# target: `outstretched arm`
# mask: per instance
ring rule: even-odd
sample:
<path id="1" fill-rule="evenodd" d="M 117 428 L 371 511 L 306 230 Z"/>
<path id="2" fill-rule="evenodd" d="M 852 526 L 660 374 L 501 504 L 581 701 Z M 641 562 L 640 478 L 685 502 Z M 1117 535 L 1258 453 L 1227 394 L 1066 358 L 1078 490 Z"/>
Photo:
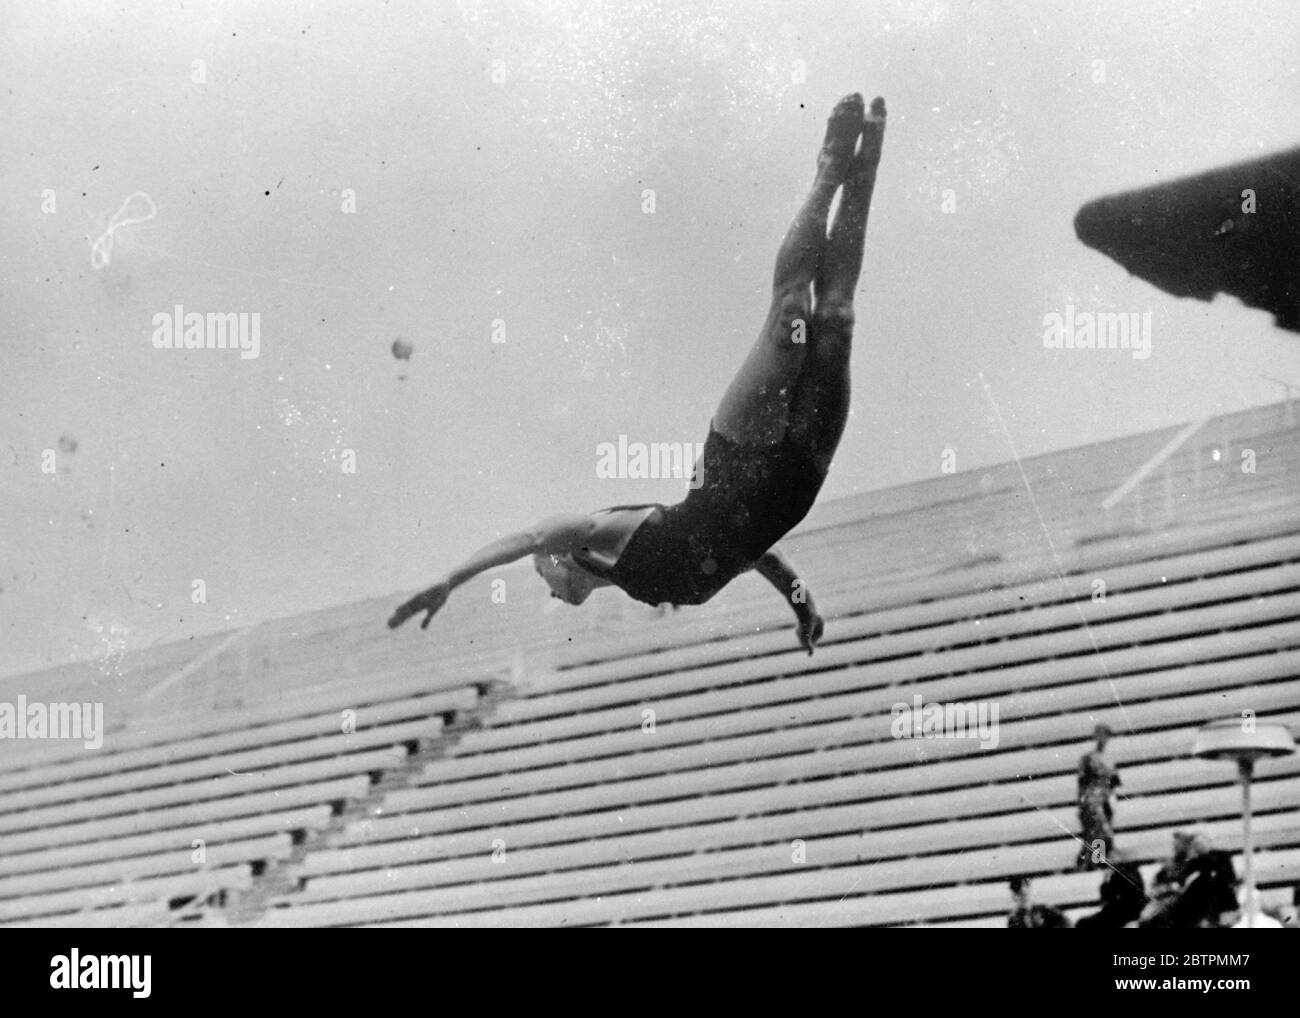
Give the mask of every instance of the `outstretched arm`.
<path id="1" fill-rule="evenodd" d="M 422 629 L 427 627 L 434 614 L 443 606 L 452 590 L 484 571 L 537 553 L 564 554 L 587 542 L 597 525 L 590 515 L 567 514 L 547 518 L 527 530 L 515 533 L 484 546 L 432 586 L 400 606 L 388 622 L 389 628 L 395 628 L 422 611 L 427 613 L 421 624 Z"/>
<path id="2" fill-rule="evenodd" d="M 817 611 L 810 593 L 787 559 L 777 549 L 770 549 L 755 564 L 753 568 L 778 590 L 792 607 L 797 619 L 797 632 L 799 643 L 811 654 L 823 635 L 824 623 Z"/>

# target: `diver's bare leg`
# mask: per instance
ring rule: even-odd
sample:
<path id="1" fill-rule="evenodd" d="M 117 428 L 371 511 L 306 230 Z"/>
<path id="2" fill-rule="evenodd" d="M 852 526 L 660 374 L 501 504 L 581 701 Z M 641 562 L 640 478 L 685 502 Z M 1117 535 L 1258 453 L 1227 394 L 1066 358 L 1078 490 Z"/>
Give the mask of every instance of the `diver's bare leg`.
<path id="1" fill-rule="evenodd" d="M 845 427 L 850 403 L 850 360 L 854 313 L 853 304 L 861 270 L 868 214 L 881 153 L 886 116 L 883 99 L 876 98 L 864 123 L 860 147 L 846 176 L 842 198 L 830 230 L 830 236 L 814 286 L 816 301 L 807 354 L 791 407 L 790 428 L 798 443 L 816 458 L 823 469 L 827 469 Z"/>
<path id="2" fill-rule="evenodd" d="M 782 294 L 812 282 L 818 271 L 827 243 L 827 218 L 835 191 L 843 183 L 855 157 L 854 152 L 863 122 L 863 98 L 856 93 L 839 100 L 828 121 L 826 136 L 817 160 L 817 171 L 811 191 L 792 222 L 777 255 L 774 273 L 774 296 L 779 298 Z"/>
<path id="3" fill-rule="evenodd" d="M 808 197 L 794 219 L 779 250 L 775 266 L 773 300 L 761 334 L 724 395 L 713 418 L 713 428 L 730 440 L 747 444 L 769 445 L 780 441 L 786 429 L 791 395 L 802 368 L 812 324 L 812 282 L 818 277 L 827 248 L 827 219 L 833 196 L 853 163 L 855 146 L 863 124 L 863 99 L 857 93 L 839 101 L 829 119 L 825 141 L 819 154 L 817 174 Z"/>
<path id="4" fill-rule="evenodd" d="M 864 123 L 859 151 L 854 156 L 844 180 L 844 192 L 830 229 L 830 235 L 815 283 L 818 316 L 827 317 L 846 310 L 850 313 L 862 265 L 866 226 L 882 147 L 886 116 L 883 99 L 876 97 Z"/>

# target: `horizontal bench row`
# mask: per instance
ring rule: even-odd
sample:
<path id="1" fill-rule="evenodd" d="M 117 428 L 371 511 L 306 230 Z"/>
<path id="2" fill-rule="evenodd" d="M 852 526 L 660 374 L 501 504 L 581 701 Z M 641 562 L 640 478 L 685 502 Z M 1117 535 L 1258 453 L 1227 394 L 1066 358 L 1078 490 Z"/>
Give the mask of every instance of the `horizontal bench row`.
<path id="1" fill-rule="evenodd" d="M 24 856 L 38 850 L 62 850 L 72 845 L 87 844 L 91 848 L 103 841 L 158 831 L 196 828 L 223 820 L 269 814 L 300 806 L 345 802 L 367 796 L 371 786 L 370 776 L 362 774 L 327 781 L 293 785 L 242 795 L 237 787 L 229 788 L 232 797 L 201 802 L 186 802 L 161 808 L 33 829 L 7 835 L 0 840 L 0 867 L 8 857 Z"/>
<path id="2" fill-rule="evenodd" d="M 579 865 L 755 844 L 760 842 L 862 829 L 869 815 L 900 838 L 906 836 L 899 826 L 915 816 L 921 824 L 933 817 L 949 821 L 966 809 L 979 807 L 978 793 L 990 786 L 1070 773 L 1081 750 L 1076 746 L 1048 745 L 911 766 L 909 762 L 853 777 L 855 770 L 881 764 L 859 748 L 846 749 L 820 767 L 817 754 L 787 760 L 787 772 L 758 770 L 749 775 L 739 768 L 730 783 L 743 790 L 805 779 L 819 770 L 825 779 L 840 779 L 834 795 L 811 801 L 782 801 L 766 812 L 759 797 L 743 802 L 744 813 L 686 816 L 684 824 L 674 824 L 670 813 L 651 813 L 644 824 L 625 811 L 605 812 L 587 822 L 519 824 L 503 831 L 476 829 L 423 835 L 417 827 L 376 829 L 373 821 L 356 821 L 339 847 L 316 850 L 307 856 L 299 871 L 303 876 L 462 858 L 472 868 L 480 863 L 487 844 L 504 832 L 514 855 Z M 1197 730 L 1192 726 L 1143 732 L 1117 740 L 1114 758 L 1121 768 L 1185 757 Z M 991 801 L 1013 811 L 1021 805 L 1013 788 L 1009 806 L 1001 792 Z M 891 813 L 890 800 L 914 801 L 919 794 L 928 798 Z M 1295 725 L 1300 712 L 1270 715 L 1273 719 Z M 1222 776 L 1202 766 L 1201 775 Z M 387 833 L 391 840 L 375 840 Z"/>
<path id="3" fill-rule="evenodd" d="M 33 783 L 0 795 L 0 830 L 4 814 L 46 804 L 179 784 L 228 772 L 240 774 L 374 747 L 436 738 L 442 733 L 443 711 L 456 709 L 452 703 L 475 703 L 472 691 L 466 696 L 447 695 L 412 699 L 341 712 L 333 711 L 294 721 L 183 743 L 173 743 L 157 749 L 116 753 L 87 753 L 88 760 L 74 772 L 68 766 L 28 772 Z"/>
<path id="4" fill-rule="evenodd" d="M 777 678 L 758 690 L 754 709 L 675 722 L 669 709 L 651 734 L 643 729 L 640 710 L 628 711 L 624 735 L 571 742 L 566 753 L 549 754 L 549 747 L 431 761 L 413 787 L 422 805 L 460 804 L 707 767 L 713 768 L 812 751 L 824 752 L 884 736 L 883 721 L 868 728 L 863 719 L 873 714 L 890 715 L 897 702 L 950 703 L 997 702 L 1000 722 L 1031 716 L 1039 710 L 1059 712 L 1067 706 L 1052 689 L 1096 679 L 1119 683 L 1127 699 L 1148 700 L 1167 692 L 1191 692 L 1236 681 L 1266 682 L 1285 677 L 1294 659 L 1281 652 L 1300 647 L 1300 623 L 1292 623 L 1110 651 L 1103 660 L 1081 656 L 915 680 L 905 686 L 892 685 L 866 668 L 832 682 Z M 1095 705 L 1111 692 L 1108 686 L 1071 700 L 1081 706 Z M 1008 745 L 1004 731 L 999 745 Z M 773 690 L 772 683 L 790 684 Z"/>
<path id="5" fill-rule="evenodd" d="M 253 884 L 253 868 L 248 863 L 217 867 L 176 875 L 146 878 L 130 883 L 126 882 L 26 899 L 7 899 L 0 902 L 0 926 L 25 925 L 27 921 L 44 917 L 56 919 L 56 925 L 81 912 L 114 904 L 132 905 L 181 897 L 209 895 L 221 890 L 246 890 Z"/>
<path id="6" fill-rule="evenodd" d="M 210 872 L 219 874 L 229 868 L 287 858 L 293 852 L 290 835 L 281 834 L 204 848 L 204 863 L 194 864 L 194 850 L 157 859 L 150 867 L 123 870 L 111 863 L 85 868 L 74 876 L 75 884 L 68 888 L 26 877 L 12 878 L 0 883 L 0 921 L 80 910 L 110 902 L 135 902 L 149 897 L 176 896 L 176 888 L 188 886 Z"/>
<path id="7" fill-rule="evenodd" d="M 407 755 L 404 746 L 388 747 L 335 755 L 300 763 L 287 763 L 254 772 L 229 772 L 225 775 L 140 791 L 126 790 L 110 795 L 9 813 L 0 814 L 0 855 L 11 850 L 11 838 L 24 832 L 39 831 L 55 825 L 71 824 L 91 818 L 139 814 L 179 804 L 197 804 L 209 800 L 239 797 L 270 789 L 292 787 L 342 776 L 389 770 L 401 766 Z"/>
<path id="8" fill-rule="evenodd" d="M 426 906 L 443 913 L 498 908 L 539 901 L 610 894 L 641 887 L 661 888 L 763 873 L 791 871 L 802 866 L 835 866 L 864 862 L 879 862 L 859 885 L 863 891 L 899 885 L 905 869 L 923 883 L 953 867 L 952 854 L 1003 845 L 1049 841 L 1060 846 L 1063 860 L 1078 849 L 1078 825 L 1071 808 L 1046 788 L 1046 802 L 1034 786 L 1034 809 L 958 822 L 942 817 L 912 828 L 863 830 L 852 824 L 840 832 L 815 835 L 804 831 L 741 847 L 712 847 L 686 841 L 675 854 L 632 855 L 586 865 L 579 852 L 560 859 L 558 851 L 510 851 L 508 838 L 495 851 L 489 842 L 475 859 L 378 869 L 310 879 L 303 890 L 280 900 L 293 905 L 409 890 L 441 890 L 441 897 L 426 895 Z M 1227 773 L 1215 788 L 1129 799 L 1122 808 L 1121 844 L 1127 844 L 1141 828 L 1198 817 L 1231 815 L 1240 808 L 1240 793 Z M 1259 832 L 1284 829 L 1289 842 L 1300 844 L 1300 777 L 1261 782 L 1258 791 Z M 863 822 L 871 823 L 872 811 L 863 810 Z"/>
<path id="9" fill-rule="evenodd" d="M 18 853 L 0 855 L 0 880 L 24 874 L 38 874 L 44 878 L 58 879 L 61 875 L 101 861 L 120 862 L 124 865 L 150 865 L 144 860 L 152 856 L 166 856 L 190 850 L 196 840 L 208 845 L 236 842 L 268 834 L 321 831 L 330 823 L 334 811 L 328 803 L 270 811 L 231 819 L 204 822 L 70 844 L 54 844 Z"/>
<path id="10" fill-rule="evenodd" d="M 1226 553 L 1227 557 L 1252 554 L 1245 546 L 1300 534 L 1299 501 L 1267 519 L 1249 515 L 1231 525 L 1201 525 L 1178 535 L 1148 535 L 1062 552 L 1058 560 L 1035 561 L 1004 568 L 994 566 L 958 573 L 936 575 L 905 583 L 884 585 L 865 579 L 850 598 L 835 607 L 837 616 L 877 613 L 973 595 L 992 595 L 994 610 L 1004 610 L 1021 596 L 1034 597 L 1035 587 L 1052 599 L 1062 579 L 1073 577 L 1097 578 L 1124 569 L 1137 575 L 1140 586 L 1158 581 L 1160 560 L 1191 556 L 1184 567 L 1195 569 L 1195 556 Z M 752 637 L 756 629 L 788 625 L 788 607 L 766 596 L 760 606 L 745 605 L 729 618 L 688 615 L 674 626 L 656 625 L 639 635 L 595 641 L 571 652 L 591 654 L 590 648 L 599 648 L 602 660 L 580 663 L 559 658 L 560 680 L 548 679 L 556 688 L 596 684 L 634 676 L 643 665 L 659 670 L 696 667 L 711 660 L 721 648 L 716 645 L 721 634 L 728 640 Z M 1031 589 L 1002 595 L 1004 588 L 1023 586 Z"/>
<path id="11" fill-rule="evenodd" d="M 871 661 L 823 671 L 807 671 L 806 657 L 797 671 L 766 670 L 756 663 L 747 666 L 749 683 L 738 682 L 681 698 L 649 697 L 616 709 L 528 726 L 468 732 L 448 748 L 444 758 L 428 763 L 422 783 L 432 783 L 636 752 L 788 726 L 780 717 L 797 717 L 800 702 L 856 692 L 867 697 L 859 703 L 846 705 L 841 717 L 884 711 L 919 694 L 928 700 L 943 689 L 953 694 L 942 699 L 973 699 L 1091 679 L 1107 681 L 1121 674 L 1193 666 L 1198 651 L 1215 650 L 1218 658 L 1245 657 L 1294 648 L 1300 621 L 1300 594 L 1282 596 L 1082 630 L 1073 630 L 953 651 Z M 1217 634 L 1216 627 L 1256 622 L 1256 627 Z M 646 709 L 654 711 L 654 733 L 647 730 Z"/>
<path id="12" fill-rule="evenodd" d="M 721 675 L 737 674 L 743 682 L 771 664 L 784 674 L 792 666 L 800 670 L 821 669 L 848 661 L 895 658 L 907 654 L 928 653 L 1067 629 L 1084 630 L 1132 619 L 1294 590 L 1300 585 L 1300 536 L 1281 542 L 1270 542 L 1273 554 L 1298 560 L 1278 566 L 1272 556 L 1261 564 L 1242 560 L 1222 565 L 1231 571 L 1205 579 L 1186 580 L 1177 562 L 1169 562 L 1167 573 L 1105 576 L 1104 600 L 1094 600 L 1097 577 L 1080 578 L 1057 593 L 1059 600 L 1034 607 L 1028 599 L 1040 590 L 1014 590 L 996 607 L 991 596 L 962 598 L 940 604 L 919 605 L 909 612 L 885 611 L 831 622 L 825 643 L 811 659 L 793 644 L 788 632 L 774 633 L 764 639 L 748 641 L 746 658 L 728 661 L 721 648 L 715 660 L 695 660 L 686 666 L 589 685 L 571 686 L 568 674 L 556 675 L 554 684 L 539 676 L 532 694 L 505 702 L 483 720 L 492 729 L 660 695 L 664 689 L 713 688 Z M 1215 563 L 1187 563 L 1186 569 L 1208 569 Z"/>
<path id="13" fill-rule="evenodd" d="M 1070 864 L 1075 848 L 1069 841 L 1030 845 L 1000 846 L 931 859 L 818 868 L 671 887 L 644 886 L 614 894 L 452 914 L 437 913 L 445 897 L 439 892 L 412 891 L 269 910 L 256 924 L 264 927 L 343 925 L 419 917 L 432 926 L 464 927 L 483 926 L 578 926 L 694 916 L 695 924 L 706 925 L 719 916 L 740 909 L 773 911 L 815 902 L 829 925 L 845 915 L 842 905 L 852 899 L 857 920 L 881 925 L 952 914 L 954 910 L 994 895 L 1005 901 L 1005 881 L 1013 875 L 1057 872 Z M 1145 830 L 1129 840 L 1138 859 L 1166 854 L 1174 828 Z M 1300 849 L 1287 846 L 1274 853 L 1261 853 L 1258 863 L 1262 876 L 1280 862 L 1300 869 Z M 1207 825 L 1220 845 L 1234 844 L 1230 820 L 1219 826 Z M 1074 881 L 1084 901 L 1096 900 L 1097 877 Z M 1046 877 L 1037 882 L 1039 894 L 1046 901 L 1053 878 Z M 1261 817 L 1260 842 L 1267 841 L 1271 833 Z M 1282 836 L 1296 839 L 1294 820 Z M 866 883 L 881 888 L 877 893 L 861 893 Z M 935 887 L 940 879 L 951 886 Z"/>
<path id="14" fill-rule="evenodd" d="M 586 786 L 568 791 L 504 800 L 466 808 L 452 807 L 368 818 L 348 824 L 339 840 L 341 845 L 462 831 L 509 831 L 514 844 L 558 842 L 848 802 L 877 799 L 883 823 L 917 809 L 925 800 L 896 801 L 908 791 L 932 786 L 930 772 L 944 766 L 957 771 L 949 778 L 961 781 L 935 809 L 963 809 L 963 797 L 977 804 L 998 795 L 997 788 L 983 785 L 1011 759 L 1018 766 L 1028 762 L 1009 753 L 984 753 L 970 739 L 894 740 L 844 749 L 835 760 L 822 761 L 823 752 L 786 757 L 775 767 L 735 768 L 716 783 L 709 770 L 674 775 L 657 783 L 630 782 L 612 792 L 604 785 Z M 1157 742 L 1162 751 L 1181 757 L 1191 745 L 1190 727 L 1208 718 L 1235 714 L 1247 704 L 1260 715 L 1289 718 L 1300 705 L 1300 690 L 1295 682 L 1279 682 L 1270 687 L 1247 687 L 1130 708 L 1128 713 L 1133 732 L 1190 726 L 1178 732 L 1183 750 Z M 1068 789 L 1077 756 L 1049 746 L 1034 762 L 1037 773 L 1059 773 Z M 1005 726 L 1002 734 L 1012 740 L 1050 740 L 1051 732 L 1035 733 L 1040 721 Z M 1185 764 L 1184 779 L 1193 780 L 1216 773 L 1210 764 Z M 1067 721 L 1077 735 L 1078 718 L 1055 718 L 1058 739 Z M 1129 792 L 1137 777 L 1129 770 Z M 1120 747 L 1138 737 L 1119 739 Z M 1118 722 L 1113 713 L 1099 716 Z M 967 788 L 983 789 L 974 797 Z M 1034 775 L 1034 769 L 1012 775 Z"/>

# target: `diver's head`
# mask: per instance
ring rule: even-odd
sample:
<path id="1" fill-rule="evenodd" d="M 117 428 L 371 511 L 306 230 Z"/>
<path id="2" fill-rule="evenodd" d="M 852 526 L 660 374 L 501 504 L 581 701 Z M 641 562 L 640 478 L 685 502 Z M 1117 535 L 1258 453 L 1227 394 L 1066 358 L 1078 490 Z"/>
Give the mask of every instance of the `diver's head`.
<path id="1" fill-rule="evenodd" d="M 568 554 L 557 556 L 543 553 L 533 555 L 534 568 L 550 587 L 552 596 L 572 605 L 580 605 L 588 598 L 597 585 L 594 577 L 578 566 Z"/>

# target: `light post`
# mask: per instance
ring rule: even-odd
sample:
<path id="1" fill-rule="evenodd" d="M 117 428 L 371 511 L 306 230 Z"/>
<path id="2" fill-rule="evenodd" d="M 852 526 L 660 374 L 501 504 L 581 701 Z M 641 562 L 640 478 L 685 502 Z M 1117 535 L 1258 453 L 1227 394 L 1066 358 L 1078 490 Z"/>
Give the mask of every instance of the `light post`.
<path id="1" fill-rule="evenodd" d="M 1243 817 L 1243 845 L 1245 896 L 1248 929 L 1253 927 L 1256 904 L 1253 863 L 1253 847 L 1251 827 L 1251 785 L 1255 761 L 1261 758 L 1285 756 L 1296 751 L 1294 740 L 1287 726 L 1274 722 L 1251 720 L 1249 726 L 1243 719 L 1235 718 L 1209 724 L 1198 730 L 1193 749 L 1194 756 L 1210 760 L 1236 760 L 1242 787 Z"/>

